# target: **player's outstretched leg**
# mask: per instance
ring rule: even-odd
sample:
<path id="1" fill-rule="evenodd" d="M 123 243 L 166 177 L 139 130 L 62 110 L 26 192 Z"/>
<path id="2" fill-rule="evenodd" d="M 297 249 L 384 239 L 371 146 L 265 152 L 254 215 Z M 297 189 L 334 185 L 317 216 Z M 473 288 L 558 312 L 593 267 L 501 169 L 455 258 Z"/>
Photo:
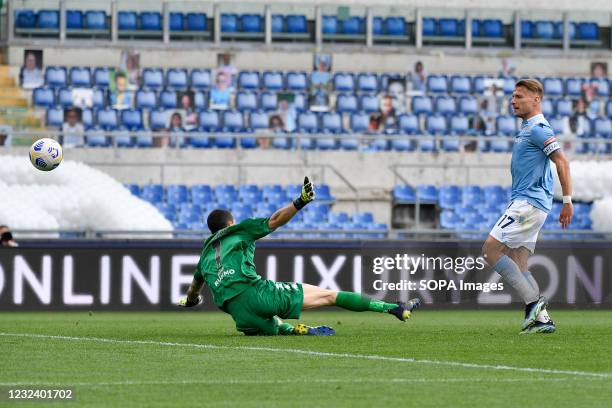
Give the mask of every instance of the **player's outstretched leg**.
<path id="1" fill-rule="evenodd" d="M 310 309 L 325 306 L 337 306 L 347 310 L 359 312 L 370 311 L 375 312 L 392 314 L 400 320 L 405 321 L 409 319 L 412 312 L 421 304 L 419 299 L 413 299 L 406 303 L 401 302 L 395 303 L 389 303 L 379 300 L 370 298 L 361 294 L 352 292 L 338 292 L 303 283 L 304 298 L 303 309 Z"/>

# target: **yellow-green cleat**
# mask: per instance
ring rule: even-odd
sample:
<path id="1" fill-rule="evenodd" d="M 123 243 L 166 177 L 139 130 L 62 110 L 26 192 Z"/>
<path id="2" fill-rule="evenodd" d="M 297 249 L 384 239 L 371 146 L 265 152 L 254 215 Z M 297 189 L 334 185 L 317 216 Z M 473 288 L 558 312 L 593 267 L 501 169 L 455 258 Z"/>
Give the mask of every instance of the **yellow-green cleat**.
<path id="1" fill-rule="evenodd" d="M 335 330 L 333 328 L 326 326 L 322 326 L 312 327 L 302 324 L 296 324 L 293 329 L 293 334 L 298 335 L 322 336 L 330 336 L 335 334 Z"/>
<path id="2" fill-rule="evenodd" d="M 402 302 L 397 302 L 398 306 L 388 311 L 388 313 L 393 315 L 402 321 L 407 321 L 411 316 L 412 312 L 420 306 L 420 298 L 415 298 L 410 300 L 406 303 Z"/>

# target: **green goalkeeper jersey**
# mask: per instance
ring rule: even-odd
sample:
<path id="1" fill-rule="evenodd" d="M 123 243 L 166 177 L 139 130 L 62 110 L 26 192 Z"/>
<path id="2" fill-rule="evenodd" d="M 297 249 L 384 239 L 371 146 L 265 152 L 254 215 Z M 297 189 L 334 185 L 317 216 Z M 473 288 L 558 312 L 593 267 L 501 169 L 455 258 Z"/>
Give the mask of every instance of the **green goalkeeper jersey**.
<path id="1" fill-rule="evenodd" d="M 250 218 L 239 223 L 225 228 L 212 235 L 205 241 L 203 249 L 194 277 L 204 280 L 213 293 L 213 300 L 218 307 L 222 307 L 226 301 L 235 297 L 262 278 L 256 273 L 254 261 L 255 241 L 267 235 L 271 232 L 268 218 Z"/>

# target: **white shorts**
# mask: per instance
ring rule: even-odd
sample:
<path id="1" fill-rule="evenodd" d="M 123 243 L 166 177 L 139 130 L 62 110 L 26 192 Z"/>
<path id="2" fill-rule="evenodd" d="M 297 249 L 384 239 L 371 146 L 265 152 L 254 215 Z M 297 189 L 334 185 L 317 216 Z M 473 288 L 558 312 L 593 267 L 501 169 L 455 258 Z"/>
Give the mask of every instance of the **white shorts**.
<path id="1" fill-rule="evenodd" d="M 513 201 L 493 227 L 489 235 L 510 248 L 518 248 L 524 246 L 533 253 L 538 236 L 540 230 L 544 224 L 548 214 L 544 211 L 533 206 L 525 200 Z"/>

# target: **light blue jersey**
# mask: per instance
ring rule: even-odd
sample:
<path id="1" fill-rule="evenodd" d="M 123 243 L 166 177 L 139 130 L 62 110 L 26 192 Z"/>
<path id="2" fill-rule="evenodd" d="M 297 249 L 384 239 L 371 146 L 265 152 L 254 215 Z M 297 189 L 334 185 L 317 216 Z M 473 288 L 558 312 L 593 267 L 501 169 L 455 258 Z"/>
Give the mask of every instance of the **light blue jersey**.
<path id="1" fill-rule="evenodd" d="M 542 114 L 538 114 L 522 122 L 521 129 L 515 139 L 512 155 L 511 165 L 512 183 L 512 201 L 521 199 L 525 200 L 535 207 L 549 213 L 552 207 L 553 189 L 553 177 L 549 157 L 554 152 L 560 149 L 560 145 L 556 140 L 553 130 Z"/>

